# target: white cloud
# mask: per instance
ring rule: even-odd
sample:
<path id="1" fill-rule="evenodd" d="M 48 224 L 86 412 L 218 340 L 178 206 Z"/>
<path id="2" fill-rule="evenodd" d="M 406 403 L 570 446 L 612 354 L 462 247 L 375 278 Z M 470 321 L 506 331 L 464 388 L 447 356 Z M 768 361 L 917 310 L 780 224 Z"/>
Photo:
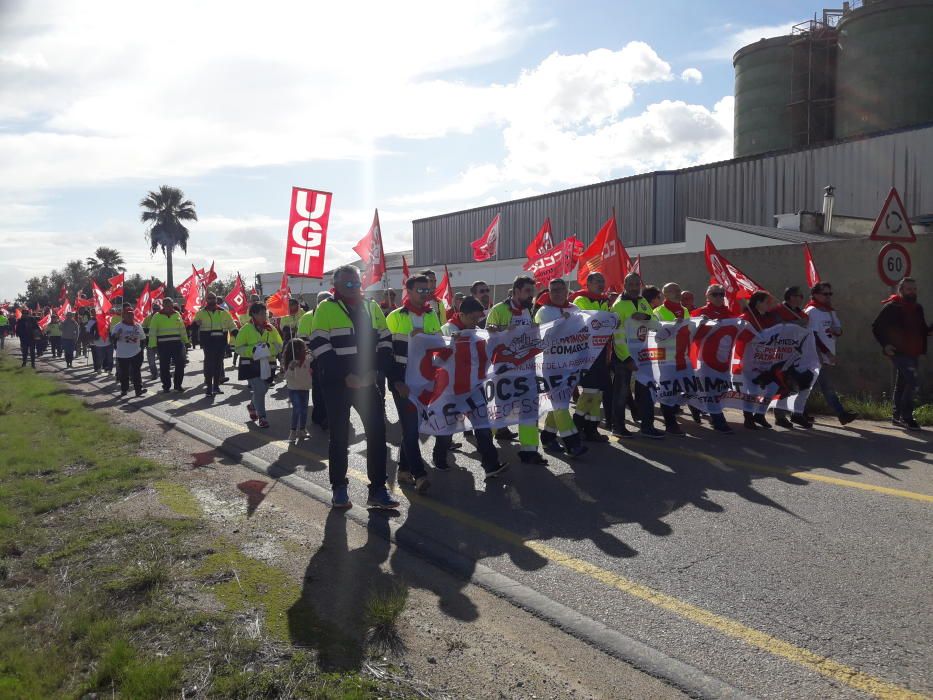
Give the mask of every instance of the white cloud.
<path id="1" fill-rule="evenodd" d="M 701 84 L 703 79 L 702 71 L 691 67 L 682 71 L 680 76 L 683 81 L 697 84 Z"/>
<path id="2" fill-rule="evenodd" d="M 733 32 L 708 49 L 691 53 L 688 57 L 698 60 L 721 61 L 726 60 L 731 61 L 735 52 L 746 45 L 756 42 L 763 38 L 770 38 L 790 34 L 793 26 L 797 22 L 785 22 L 787 23 L 744 28 Z"/>

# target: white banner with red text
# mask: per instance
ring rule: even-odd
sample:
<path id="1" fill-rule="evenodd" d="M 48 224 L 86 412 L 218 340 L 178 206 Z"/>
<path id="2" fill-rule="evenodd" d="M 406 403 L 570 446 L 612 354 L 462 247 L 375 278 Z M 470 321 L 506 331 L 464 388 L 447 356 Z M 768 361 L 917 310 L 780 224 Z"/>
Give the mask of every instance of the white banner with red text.
<path id="1" fill-rule="evenodd" d="M 536 423 L 539 417 L 554 409 L 568 408 L 576 385 L 611 340 L 618 318 L 610 312 L 576 311 L 563 318 L 538 326 L 528 326 L 492 333 L 484 329 L 465 330 L 452 337 L 416 333 L 409 341 L 406 379 L 411 399 L 419 409 L 421 434 L 445 435 L 475 428 L 496 428 L 525 423 Z"/>

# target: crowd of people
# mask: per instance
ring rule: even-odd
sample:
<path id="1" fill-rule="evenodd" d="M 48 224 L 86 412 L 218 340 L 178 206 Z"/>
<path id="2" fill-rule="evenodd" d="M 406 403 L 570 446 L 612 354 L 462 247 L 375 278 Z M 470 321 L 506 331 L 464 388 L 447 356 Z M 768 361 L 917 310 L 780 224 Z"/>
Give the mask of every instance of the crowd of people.
<path id="1" fill-rule="evenodd" d="M 138 324 L 131 304 L 115 309 L 106 329 L 98 328 L 99 319 L 86 310 L 59 318 L 48 308 L 38 318 L 27 308 L 13 307 L 0 312 L 0 349 L 10 333 L 19 339 L 23 367 L 47 353 L 70 368 L 77 357 L 91 357 L 94 374 L 116 374 L 121 396 L 144 394 L 143 362 L 164 393 L 183 392 L 188 352 L 198 344 L 203 350 L 203 389 L 207 396 L 222 395 L 228 357 L 249 394 L 247 414 L 259 429 L 269 429 L 266 395 L 274 381 L 285 380 L 292 411 L 288 440 L 305 440 L 313 423 L 328 433 L 329 476 L 333 508 L 351 508 L 347 479 L 351 407 L 360 415 L 367 444 L 368 507 L 393 509 L 400 505 L 387 488 L 386 402 L 391 394 L 401 429 L 397 480 L 423 494 L 430 487 L 429 468 L 422 454 L 418 410 L 405 381 L 409 341 L 417 333 L 453 335 L 481 327 L 494 334 L 520 326 L 543 324 L 581 310 L 613 312 L 620 322 L 611 342 L 581 379 L 573 408 L 550 411 L 542 422 L 532 418 L 512 429 L 475 428 L 461 436 L 436 436 L 431 461 L 433 470 L 450 470 L 451 453 L 464 445 L 456 437 L 473 440 L 487 478 L 495 478 L 508 468 L 495 443 L 518 442 L 518 457 L 523 464 L 546 465 L 545 451 L 577 458 L 588 452 L 588 444 L 638 436 L 651 439 L 682 435 L 682 411 L 676 406 L 660 405 L 663 430 L 655 426 L 655 402 L 648 387 L 635 380 L 637 365 L 628 348 L 624 327 L 629 318 L 653 324 L 699 317 L 715 320 L 739 317 L 759 330 L 781 323 L 798 323 L 814 333 L 821 366 L 816 385 L 843 426 L 859 416 L 846 409 L 833 387 L 833 369 L 843 325 L 833 307 L 833 286 L 823 281 L 808 289 L 788 287 L 781 302 L 762 290 L 751 295 L 741 315 L 729 308 L 723 287 L 714 283 L 705 290 L 705 305 L 695 306 L 693 293 L 672 282 L 661 287 L 645 286 L 637 273 L 626 276 L 622 294 L 608 294 L 602 273 L 588 274 L 585 288 L 572 293 L 564 279 L 555 279 L 539 294 L 531 276 L 517 276 L 505 301 L 492 303 L 490 285 L 479 280 L 449 308 L 436 298 L 437 277 L 428 269 L 408 277 L 400 306 L 392 289 L 384 292 L 380 302 L 364 297 L 358 268 L 344 265 L 333 272 L 333 290 L 321 293 L 313 310 L 292 299 L 286 316 L 272 319 L 257 294 L 251 297 L 247 313 L 235 317 L 209 292 L 204 305 L 187 325 L 170 297 L 154 303 L 151 315 Z M 918 431 L 913 412 L 918 379 L 918 358 L 927 352 L 927 338 L 933 331 L 917 301 L 917 282 L 906 277 L 883 305 L 871 329 L 895 371 L 892 424 Z M 691 407 L 689 417 L 723 435 L 734 432 L 722 412 L 704 413 Z M 775 410 L 775 423 L 785 428 L 809 429 L 814 421 L 803 409 L 793 412 Z M 773 428 L 763 412 L 744 413 L 744 429 L 767 430 Z M 638 429 L 630 430 L 627 412 Z M 43 327 L 37 320 L 52 317 Z"/>

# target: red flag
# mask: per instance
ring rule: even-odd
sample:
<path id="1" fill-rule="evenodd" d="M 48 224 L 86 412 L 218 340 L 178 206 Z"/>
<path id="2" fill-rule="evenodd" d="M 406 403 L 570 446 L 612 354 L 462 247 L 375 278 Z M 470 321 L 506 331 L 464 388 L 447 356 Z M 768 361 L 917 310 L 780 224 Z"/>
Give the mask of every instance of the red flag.
<path id="1" fill-rule="evenodd" d="M 203 306 L 202 286 L 196 283 L 189 285 L 186 295 L 184 309 L 182 315 L 183 319 L 186 324 L 190 324 L 193 320 L 194 316 Z"/>
<path id="2" fill-rule="evenodd" d="M 483 236 L 479 239 L 471 243 L 473 250 L 473 256 L 475 261 L 482 262 L 491 258 L 497 256 L 499 233 L 500 214 L 497 214 L 487 228 Z"/>
<path id="3" fill-rule="evenodd" d="M 542 255 L 555 247 L 552 240 L 551 222 L 547 216 L 541 228 L 526 250 L 527 261 L 526 265 L 530 265 Z"/>
<path id="4" fill-rule="evenodd" d="M 83 289 L 77 293 L 75 304 L 75 308 L 78 309 L 86 307 L 91 307 L 95 305 L 93 299 L 89 299 L 84 295 Z"/>
<path id="5" fill-rule="evenodd" d="M 111 302 L 93 279 L 91 281 L 91 288 L 94 299 L 93 303 L 95 312 L 97 331 L 101 340 L 107 340 L 109 336 L 109 313 L 112 307 Z"/>
<path id="6" fill-rule="evenodd" d="M 538 286 L 545 286 L 555 279 L 570 273 L 575 267 L 584 248 L 584 244 L 572 235 L 556 246 L 540 254 L 533 260 L 526 263 L 523 268 L 533 275 Z"/>
<path id="7" fill-rule="evenodd" d="M 247 312 L 249 304 L 241 278 L 238 274 L 233 288 L 229 294 L 225 297 L 225 301 L 230 310 L 236 315 L 241 315 Z"/>
<path id="8" fill-rule="evenodd" d="M 149 314 L 151 311 L 152 302 L 149 282 L 146 282 L 142 291 L 136 303 L 134 310 L 134 319 L 136 323 L 141 324 Z"/>
<path id="9" fill-rule="evenodd" d="M 585 287 L 587 276 L 593 272 L 601 272 L 605 278 L 607 291 L 621 292 L 623 288 L 623 281 L 630 263 L 630 259 L 618 236 L 615 215 L 613 214 L 602 227 L 589 247 L 581 254 L 577 278 L 580 285 Z"/>
<path id="10" fill-rule="evenodd" d="M 381 229 L 378 216 L 378 210 L 376 210 L 372 224 L 368 232 L 353 249 L 360 257 L 364 264 L 364 268 L 361 277 L 362 288 L 366 289 L 382 279 L 386 272 L 386 268 L 381 233 Z"/>
<path id="11" fill-rule="evenodd" d="M 402 258 L 402 287 L 405 288 L 407 281 L 411 275 L 407 261 L 403 255 Z"/>
<path id="12" fill-rule="evenodd" d="M 285 270 L 288 275 L 323 279 L 327 231 L 332 197 L 332 193 L 293 187 L 290 207 L 289 226 L 286 243 Z"/>
<path id="13" fill-rule="evenodd" d="M 288 305 L 290 294 L 290 289 L 288 283 L 288 273 L 283 273 L 278 290 L 266 300 L 266 307 L 270 315 L 280 317 L 287 316 L 289 312 Z"/>
<path id="14" fill-rule="evenodd" d="M 125 273 L 122 272 L 117 275 L 108 279 L 109 287 L 106 298 L 111 299 L 123 296 L 125 279 Z"/>
<path id="15" fill-rule="evenodd" d="M 454 309 L 454 297 L 448 269 L 445 264 L 444 271 L 444 275 L 437 287 L 436 287 L 434 295 L 436 300 L 441 301 L 450 309 Z"/>
<path id="16" fill-rule="evenodd" d="M 158 287 L 150 292 L 150 307 L 152 302 L 154 302 L 163 299 L 165 295 L 165 289 L 164 285 Z"/>
<path id="17" fill-rule="evenodd" d="M 50 310 L 43 318 L 38 321 L 38 325 L 40 330 L 44 331 L 51 322 L 52 315 Z"/>
<path id="18" fill-rule="evenodd" d="M 197 272 L 192 265 L 194 272 L 180 284 L 176 286 L 176 290 L 181 297 L 187 299 L 189 291 L 192 286 L 197 286 Z"/>
<path id="19" fill-rule="evenodd" d="M 716 283 L 723 286 L 730 309 L 737 314 L 743 311 L 741 301 L 749 299 L 752 293 L 765 289 L 733 265 L 716 249 L 709 236 L 707 234 L 705 245 L 705 256 L 707 268 L 711 275 L 711 283 Z"/>
<path id="20" fill-rule="evenodd" d="M 202 285 L 206 288 L 217 279 L 218 275 L 214 272 L 214 262 L 213 260 L 207 273 L 202 269 L 197 271 Z"/>
<path id="21" fill-rule="evenodd" d="M 60 306 L 54 310 L 56 315 L 61 319 L 65 318 L 66 314 L 72 311 L 72 307 L 67 297 Z"/>
<path id="22" fill-rule="evenodd" d="M 817 269 L 810 249 L 808 243 L 804 243 L 804 252 L 806 272 L 807 284 L 811 288 L 821 282 L 820 276 Z"/>

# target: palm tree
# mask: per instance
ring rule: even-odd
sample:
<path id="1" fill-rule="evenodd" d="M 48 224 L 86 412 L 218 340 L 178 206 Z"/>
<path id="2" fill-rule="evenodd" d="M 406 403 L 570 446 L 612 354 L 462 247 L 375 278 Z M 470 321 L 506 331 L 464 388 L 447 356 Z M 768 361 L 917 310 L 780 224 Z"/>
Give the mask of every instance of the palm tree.
<path id="1" fill-rule="evenodd" d="M 119 272 L 126 272 L 125 261 L 120 253 L 115 249 L 103 246 L 96 249 L 93 257 L 89 257 L 85 262 L 88 273 L 97 280 L 99 284 L 102 284 L 108 279 L 114 276 Z"/>
<path id="2" fill-rule="evenodd" d="M 140 202 L 140 207 L 144 210 L 141 215 L 141 221 L 149 224 L 146 234 L 152 253 L 161 248 L 166 257 L 167 269 L 166 285 L 169 289 L 173 289 L 172 253 L 177 246 L 187 253 L 189 230 L 180 222 L 185 221 L 198 221 L 193 202 L 186 199 L 181 189 L 163 185 L 156 191 L 150 191 Z"/>

